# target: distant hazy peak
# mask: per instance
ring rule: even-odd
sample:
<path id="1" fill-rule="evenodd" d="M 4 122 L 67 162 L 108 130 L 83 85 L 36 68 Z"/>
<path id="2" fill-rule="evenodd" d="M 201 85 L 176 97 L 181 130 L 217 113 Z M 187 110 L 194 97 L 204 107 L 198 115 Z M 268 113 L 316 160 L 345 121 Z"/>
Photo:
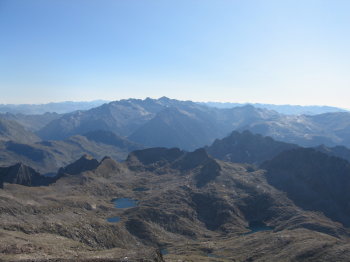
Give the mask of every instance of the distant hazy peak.
<path id="1" fill-rule="evenodd" d="M 309 115 L 313 115 L 325 113 L 330 112 L 330 113 L 337 112 L 349 112 L 348 110 L 341 108 L 330 106 L 315 105 L 315 106 L 287 105 L 266 104 L 258 103 L 242 103 L 220 102 L 198 102 L 199 104 L 203 104 L 211 107 L 222 108 L 232 108 L 236 107 L 249 105 L 258 108 L 264 108 L 277 111 L 277 112 L 288 115 L 303 115 L 301 114 Z"/>

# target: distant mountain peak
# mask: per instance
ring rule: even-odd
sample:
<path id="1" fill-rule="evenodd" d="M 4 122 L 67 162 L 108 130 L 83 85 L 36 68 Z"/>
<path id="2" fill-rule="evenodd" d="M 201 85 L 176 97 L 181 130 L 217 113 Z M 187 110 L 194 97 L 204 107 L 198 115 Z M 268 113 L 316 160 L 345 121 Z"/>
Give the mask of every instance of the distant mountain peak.
<path id="1" fill-rule="evenodd" d="M 171 99 L 165 96 L 160 97 L 158 100 L 161 101 L 169 101 L 174 99 Z"/>

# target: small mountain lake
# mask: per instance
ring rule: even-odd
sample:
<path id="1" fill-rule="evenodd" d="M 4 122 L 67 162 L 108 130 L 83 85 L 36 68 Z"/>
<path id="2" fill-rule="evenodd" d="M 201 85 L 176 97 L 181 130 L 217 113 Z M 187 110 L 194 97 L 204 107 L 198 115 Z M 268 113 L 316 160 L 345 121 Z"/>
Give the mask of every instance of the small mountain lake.
<path id="1" fill-rule="evenodd" d="M 128 198 L 120 198 L 116 199 L 113 199 L 112 201 L 114 204 L 115 208 L 121 209 L 128 208 L 136 207 L 138 204 L 138 202 L 139 201 Z M 116 223 L 120 221 L 122 219 L 118 216 L 113 217 L 107 218 L 107 221 L 112 223 Z"/>
<path id="2" fill-rule="evenodd" d="M 252 231 L 243 234 L 243 235 L 247 235 L 252 234 L 257 232 L 266 231 L 270 231 L 274 229 L 275 228 L 266 225 L 262 222 L 259 221 L 249 222 L 249 229 Z"/>
<path id="3" fill-rule="evenodd" d="M 112 217 L 108 218 L 107 219 L 108 222 L 115 223 L 119 222 L 121 218 L 117 216 L 116 217 Z"/>
<path id="4" fill-rule="evenodd" d="M 138 192 L 144 192 L 149 190 L 149 188 L 141 187 L 136 187 L 138 188 L 134 188 L 133 191 Z"/>
<path id="5" fill-rule="evenodd" d="M 139 201 L 128 198 L 120 198 L 119 199 L 115 199 L 111 202 L 113 202 L 115 206 L 115 208 L 121 209 L 126 208 L 136 207 Z"/>

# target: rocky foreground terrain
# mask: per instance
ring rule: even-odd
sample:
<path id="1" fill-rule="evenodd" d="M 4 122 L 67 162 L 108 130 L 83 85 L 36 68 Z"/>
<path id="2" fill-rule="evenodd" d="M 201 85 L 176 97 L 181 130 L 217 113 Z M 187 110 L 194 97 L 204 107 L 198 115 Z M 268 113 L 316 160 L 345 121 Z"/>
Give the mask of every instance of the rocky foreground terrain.
<path id="1" fill-rule="evenodd" d="M 238 164 L 220 161 L 209 156 L 203 148 L 190 153 L 175 149 L 154 148 L 132 152 L 124 163 L 119 163 L 108 157 L 98 161 L 86 155 L 60 171 L 55 178 L 42 182 L 42 186 L 33 186 L 39 178 L 37 173 L 22 166 L 9 174 L 0 191 L 0 261 L 7 261 L 328 261 L 348 261 L 350 256 L 350 231 L 339 222 L 330 219 L 314 206 L 302 207 L 288 197 L 288 192 L 280 191 L 268 183 L 272 180 L 276 185 L 282 185 L 274 178 L 278 169 L 273 160 L 265 164 L 268 171 L 246 164 Z M 118 208 L 112 200 L 125 198 L 137 201 L 137 206 Z M 331 192 L 318 192 L 320 197 Z M 339 161 L 334 156 L 327 161 Z M 22 185 L 13 184 L 22 181 Z"/>

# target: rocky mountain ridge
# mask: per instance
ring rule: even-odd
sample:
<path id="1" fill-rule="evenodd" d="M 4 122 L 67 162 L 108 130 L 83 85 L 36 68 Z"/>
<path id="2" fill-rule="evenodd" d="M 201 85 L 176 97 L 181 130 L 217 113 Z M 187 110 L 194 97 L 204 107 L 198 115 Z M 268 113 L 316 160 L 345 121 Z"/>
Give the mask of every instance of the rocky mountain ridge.
<path id="1" fill-rule="evenodd" d="M 127 256 L 131 259 L 165 259 L 165 261 L 189 260 L 196 261 L 267 261 L 282 261 L 288 257 L 288 261 L 346 261 L 350 252 L 349 238 L 350 234 L 348 228 L 332 220 L 333 216 L 323 215 L 320 208 L 310 210 L 284 192 L 279 190 L 279 184 L 273 186 L 272 177 L 277 178 L 284 174 L 279 171 L 274 175 L 276 163 L 288 163 L 289 155 L 298 150 L 311 150 L 313 149 L 295 149 L 282 153 L 270 162 L 263 164 L 267 171 L 257 169 L 251 170 L 247 164 L 238 164 L 216 160 L 209 156 L 203 148 L 190 153 L 178 149 L 153 148 L 132 152 L 124 163 L 119 163 L 109 158 L 98 161 L 86 155 L 61 171 L 66 174 L 58 177 L 50 186 L 32 187 L 4 184 L 4 188 L 0 190 L 1 226 L 0 231 L 3 237 L 0 248 L 7 258 L 19 260 L 21 254 L 18 250 L 31 249 L 26 258 L 33 259 L 44 256 L 51 259 L 77 256 L 79 261 L 88 261 L 93 258 L 120 259 Z M 317 156 L 313 161 L 301 155 L 301 160 L 305 161 L 305 179 L 311 174 L 307 166 L 325 158 L 326 166 L 338 166 L 339 159 L 313 150 Z M 137 199 L 137 206 L 119 209 L 113 206 L 112 200 L 122 198 Z M 64 240 L 59 249 L 46 244 L 56 238 Z M 15 241 L 17 249 L 5 249 L 7 241 Z M 31 237 L 35 234 L 36 241 L 24 242 L 15 239 Z M 324 197 L 333 192 L 331 185 L 323 191 Z M 118 216 L 120 222 L 108 222 L 107 218 Z M 327 171 L 319 173 L 319 179 L 327 178 Z M 166 256 L 158 255 L 157 251 L 167 249 Z M 297 182 L 293 180 L 288 183 L 291 188 Z M 349 173 L 342 173 L 348 179 Z M 285 157 L 285 162 L 278 160 Z M 292 176 L 294 170 L 290 169 Z"/>

